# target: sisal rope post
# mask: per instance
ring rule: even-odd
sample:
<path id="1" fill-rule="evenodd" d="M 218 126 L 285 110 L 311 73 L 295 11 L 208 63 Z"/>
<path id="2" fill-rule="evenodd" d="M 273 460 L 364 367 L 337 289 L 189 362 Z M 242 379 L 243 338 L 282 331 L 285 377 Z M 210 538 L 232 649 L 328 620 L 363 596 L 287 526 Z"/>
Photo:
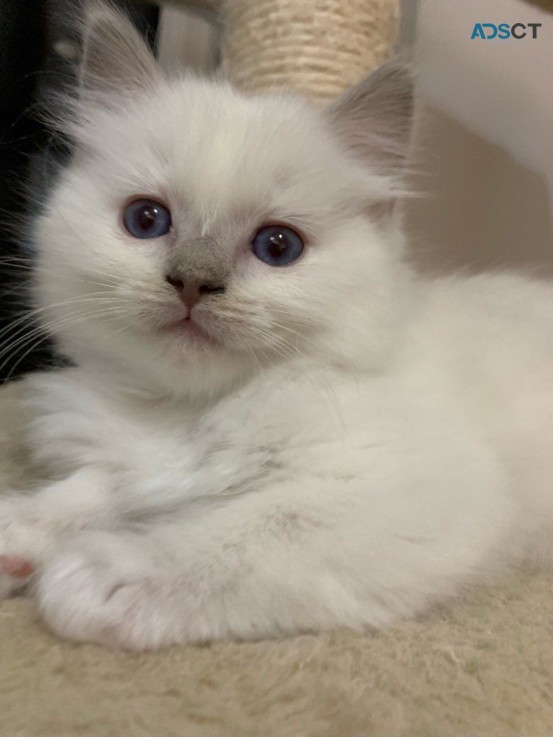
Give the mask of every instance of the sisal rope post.
<path id="1" fill-rule="evenodd" d="M 224 74 L 239 88 L 248 92 L 287 88 L 295 90 L 317 101 L 323 102 L 335 97 L 347 88 L 360 80 L 391 56 L 398 32 L 399 20 L 399 0 L 225 0 L 222 9 L 222 61 Z"/>

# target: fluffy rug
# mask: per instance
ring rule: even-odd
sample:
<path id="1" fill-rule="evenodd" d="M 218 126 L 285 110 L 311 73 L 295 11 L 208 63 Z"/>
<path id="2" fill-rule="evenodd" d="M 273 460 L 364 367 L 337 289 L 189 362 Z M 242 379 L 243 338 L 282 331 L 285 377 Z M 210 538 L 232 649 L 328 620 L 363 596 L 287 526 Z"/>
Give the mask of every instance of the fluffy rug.
<path id="1" fill-rule="evenodd" d="M 383 633 L 363 636 L 345 631 L 274 642 L 220 644 L 209 647 L 181 647 L 154 654 L 133 655 L 86 645 L 75 646 L 55 639 L 36 619 L 31 602 L 20 597 L 0 604 L 0 737 L 371 737 L 551 737 L 553 733 L 553 575 L 523 573 L 497 588 L 478 590 L 416 622 L 406 622 Z M 24 482 L 27 465 L 20 435 L 23 419 L 19 402 L 24 383 L 0 391 L 0 488 Z"/>

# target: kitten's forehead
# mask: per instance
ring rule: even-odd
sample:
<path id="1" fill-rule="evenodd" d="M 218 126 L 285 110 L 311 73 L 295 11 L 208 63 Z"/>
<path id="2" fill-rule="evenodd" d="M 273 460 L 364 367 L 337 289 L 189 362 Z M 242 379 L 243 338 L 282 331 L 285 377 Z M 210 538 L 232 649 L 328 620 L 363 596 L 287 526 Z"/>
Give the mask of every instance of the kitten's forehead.
<path id="1" fill-rule="evenodd" d="M 187 80 L 173 83 L 159 92 L 155 99 L 145 100 L 136 121 L 125 126 L 127 161 L 129 170 L 157 180 L 157 186 L 182 198 L 194 207 L 212 215 L 230 211 L 238 213 L 273 206 L 288 194 L 297 199 L 297 188 L 305 185 L 304 199 L 308 200 L 316 195 L 317 180 L 324 180 L 332 158 L 330 139 L 322 120 L 301 100 L 283 96 L 244 97 L 226 85 Z M 131 147 L 127 141 L 131 131 L 135 139 Z"/>
<path id="2" fill-rule="evenodd" d="M 203 110 L 188 111 L 189 142 L 183 141 L 182 164 L 194 170 L 193 187 L 202 203 L 211 200 L 241 208 L 275 195 L 275 189 L 283 188 L 303 177 L 307 178 L 313 165 L 318 166 L 317 155 L 320 151 L 317 139 L 322 135 L 318 122 L 302 102 L 283 98 L 246 98 L 224 93 L 206 96 Z"/>

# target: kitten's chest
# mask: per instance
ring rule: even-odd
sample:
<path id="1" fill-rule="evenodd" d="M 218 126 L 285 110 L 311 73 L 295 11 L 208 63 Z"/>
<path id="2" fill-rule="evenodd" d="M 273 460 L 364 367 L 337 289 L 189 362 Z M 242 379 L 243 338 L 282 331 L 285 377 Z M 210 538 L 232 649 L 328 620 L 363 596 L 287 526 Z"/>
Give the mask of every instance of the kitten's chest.
<path id="1" fill-rule="evenodd" d="M 114 489 L 129 501 L 135 500 L 142 509 L 150 504 L 164 506 L 210 496 L 228 497 L 311 474 L 320 474 L 330 478 L 344 470 L 353 474 L 365 461 L 366 447 L 373 444 L 382 430 L 382 417 L 389 415 L 385 390 L 337 375 L 325 375 L 302 366 L 270 374 L 247 385 L 220 400 L 200 408 L 177 402 L 130 398 L 112 391 L 108 393 L 102 385 L 74 370 L 48 376 L 39 381 L 37 387 L 44 414 L 34 429 L 34 443 L 57 473 L 92 464 L 113 471 Z"/>
<path id="2" fill-rule="evenodd" d="M 308 382 L 284 383 L 277 379 L 248 387 L 217 403 L 198 411 L 170 405 L 151 406 L 139 423 L 136 419 L 130 423 L 134 428 L 132 442 L 125 444 L 125 474 L 134 489 L 141 488 L 146 495 L 158 494 L 171 488 L 180 495 L 194 498 L 207 495 L 233 495 L 299 474 L 314 452 L 338 456 L 342 445 L 347 445 L 348 427 L 343 408 L 335 393 Z"/>

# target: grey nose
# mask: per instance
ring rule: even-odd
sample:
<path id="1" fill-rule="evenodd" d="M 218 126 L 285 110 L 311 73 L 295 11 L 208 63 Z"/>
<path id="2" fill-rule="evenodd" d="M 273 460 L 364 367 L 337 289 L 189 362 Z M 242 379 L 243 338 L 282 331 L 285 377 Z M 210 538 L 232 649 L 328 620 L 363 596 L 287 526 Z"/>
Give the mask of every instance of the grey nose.
<path id="1" fill-rule="evenodd" d="M 176 290 L 181 300 L 190 308 L 199 302 L 202 296 L 213 294 L 220 294 L 224 293 L 226 289 L 224 285 L 218 285 L 207 283 L 199 284 L 192 281 L 183 279 L 179 274 L 168 274 L 165 278 L 167 282 Z"/>

